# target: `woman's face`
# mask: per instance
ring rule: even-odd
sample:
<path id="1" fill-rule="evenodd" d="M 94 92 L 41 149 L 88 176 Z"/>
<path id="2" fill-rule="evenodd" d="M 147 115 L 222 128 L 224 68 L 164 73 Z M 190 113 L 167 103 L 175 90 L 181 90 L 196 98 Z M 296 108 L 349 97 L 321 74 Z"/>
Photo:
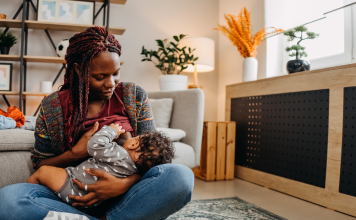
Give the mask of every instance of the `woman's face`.
<path id="1" fill-rule="evenodd" d="M 111 98 L 115 89 L 119 82 L 120 78 L 120 59 L 118 54 L 113 52 L 107 51 L 100 53 L 93 58 L 90 66 L 89 79 L 89 100 L 107 100 Z"/>

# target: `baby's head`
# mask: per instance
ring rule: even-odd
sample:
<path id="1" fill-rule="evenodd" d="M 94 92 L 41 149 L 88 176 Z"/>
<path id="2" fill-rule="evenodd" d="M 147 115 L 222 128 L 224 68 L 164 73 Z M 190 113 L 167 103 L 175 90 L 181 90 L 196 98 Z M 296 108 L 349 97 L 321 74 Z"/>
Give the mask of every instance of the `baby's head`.
<path id="1" fill-rule="evenodd" d="M 139 173 L 141 175 L 145 174 L 148 170 L 157 165 L 171 163 L 172 159 L 175 158 L 173 145 L 169 138 L 159 132 L 155 131 L 150 131 L 133 138 L 128 139 L 123 145 L 123 146 L 129 153 L 136 165 Z"/>

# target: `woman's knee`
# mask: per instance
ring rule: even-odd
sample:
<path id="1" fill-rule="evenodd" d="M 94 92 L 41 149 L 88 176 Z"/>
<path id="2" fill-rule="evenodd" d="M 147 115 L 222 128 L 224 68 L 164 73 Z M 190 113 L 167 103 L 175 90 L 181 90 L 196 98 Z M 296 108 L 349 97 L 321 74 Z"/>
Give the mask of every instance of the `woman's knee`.
<path id="1" fill-rule="evenodd" d="M 23 193 L 23 189 L 22 191 L 24 184 L 22 183 L 18 183 L 20 184 L 15 184 L 7 186 L 4 187 L 0 189 L 0 201 L 7 201 L 5 202 L 1 202 L 0 205 L 0 213 L 4 213 L 8 211 L 16 209 L 19 197 L 24 196 L 22 193 Z"/>
<path id="2" fill-rule="evenodd" d="M 189 202 L 191 198 L 194 186 L 194 175 L 191 169 L 186 166 L 177 164 L 168 164 L 164 165 L 160 165 L 163 172 L 162 171 L 163 178 L 170 180 L 170 191 L 175 195 L 173 195 L 185 200 L 185 204 Z"/>
<path id="3" fill-rule="evenodd" d="M 194 184 L 194 175 L 191 169 L 186 166 L 178 164 L 164 164 L 156 166 L 151 169 L 142 177 L 141 181 L 148 181 L 144 179 L 157 178 L 156 184 L 158 184 L 162 190 L 166 188 L 166 190 L 170 192 L 175 194 L 179 193 L 181 195 L 191 195 L 193 190 Z"/>

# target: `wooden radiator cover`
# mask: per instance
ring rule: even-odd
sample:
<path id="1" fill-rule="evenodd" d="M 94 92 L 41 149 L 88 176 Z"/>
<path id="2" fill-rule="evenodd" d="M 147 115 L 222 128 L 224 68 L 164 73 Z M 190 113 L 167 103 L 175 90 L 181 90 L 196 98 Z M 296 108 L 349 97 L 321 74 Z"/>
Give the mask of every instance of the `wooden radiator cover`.
<path id="1" fill-rule="evenodd" d="M 356 64 L 351 64 L 330 68 L 292 74 L 290 75 L 231 85 L 226 87 L 226 102 L 225 121 L 236 121 L 236 145 L 235 176 L 296 197 L 345 213 L 356 216 L 356 162 L 352 163 L 356 157 Z M 257 102 L 265 104 L 255 106 Z M 243 104 L 250 104 L 250 106 L 239 106 Z"/>

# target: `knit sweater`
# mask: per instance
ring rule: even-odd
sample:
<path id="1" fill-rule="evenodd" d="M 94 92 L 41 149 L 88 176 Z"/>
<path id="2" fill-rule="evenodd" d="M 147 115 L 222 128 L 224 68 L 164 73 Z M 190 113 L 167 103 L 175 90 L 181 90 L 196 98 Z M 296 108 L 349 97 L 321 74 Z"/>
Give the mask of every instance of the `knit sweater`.
<path id="1" fill-rule="evenodd" d="M 36 121 L 35 138 L 35 146 L 31 150 L 31 158 L 34 168 L 36 169 L 38 165 L 42 160 L 60 155 L 69 149 L 65 144 L 64 127 L 64 122 L 62 109 L 59 96 L 57 91 L 48 96 L 42 100 L 40 111 Z M 133 83 L 127 82 L 122 82 L 123 94 L 123 102 L 129 118 L 132 127 L 134 131 L 135 136 L 147 131 L 156 129 L 154 124 L 152 112 L 146 92 L 140 87 Z"/>

